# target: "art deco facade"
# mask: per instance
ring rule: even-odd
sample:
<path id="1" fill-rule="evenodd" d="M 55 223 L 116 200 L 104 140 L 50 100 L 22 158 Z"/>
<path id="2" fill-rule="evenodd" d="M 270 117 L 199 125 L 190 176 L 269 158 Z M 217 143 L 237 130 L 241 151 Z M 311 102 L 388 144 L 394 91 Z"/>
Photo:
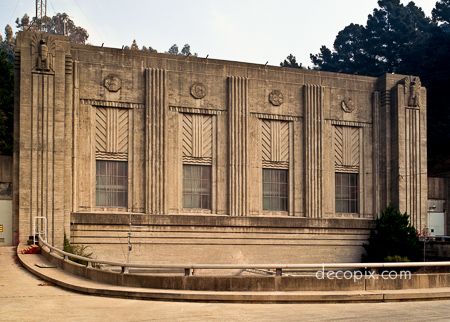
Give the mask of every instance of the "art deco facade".
<path id="1" fill-rule="evenodd" d="M 167 262 L 240 262 L 339 261 L 358 260 L 374 218 L 390 202 L 410 214 L 412 223 L 419 228 L 423 227 L 427 208 L 426 142 L 426 92 L 417 77 L 387 74 L 376 78 L 260 65 L 72 44 L 65 37 L 26 32 L 18 34 L 16 50 L 16 101 L 14 210 L 19 241 L 25 241 L 32 232 L 33 217 L 47 217 L 48 240 L 61 246 L 64 233 L 75 243 L 91 245 L 98 256 L 122 260 L 128 234 L 131 230 L 134 247 L 131 260 Z"/>

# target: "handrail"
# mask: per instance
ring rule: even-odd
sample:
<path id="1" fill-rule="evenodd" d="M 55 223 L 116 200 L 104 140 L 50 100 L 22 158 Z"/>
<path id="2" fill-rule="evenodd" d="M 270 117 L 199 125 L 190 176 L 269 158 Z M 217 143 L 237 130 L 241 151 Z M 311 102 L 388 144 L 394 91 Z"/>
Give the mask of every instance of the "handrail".
<path id="1" fill-rule="evenodd" d="M 87 262 L 87 267 L 91 267 L 95 264 L 102 264 L 112 266 L 121 267 L 122 273 L 128 273 L 128 268 L 145 268 L 154 269 L 158 268 L 171 269 L 184 269 L 185 275 L 189 276 L 192 275 L 192 270 L 197 269 L 269 269 L 276 270 L 276 275 L 281 276 L 283 269 L 296 269 L 317 268 L 321 269 L 330 268 L 361 268 L 365 269 L 382 268 L 402 268 L 415 267 L 450 266 L 450 261 L 420 262 L 397 262 L 375 263 L 319 263 L 297 264 L 216 264 L 155 264 L 133 263 L 117 262 L 90 258 L 69 253 L 50 245 L 39 236 L 39 242 L 41 246 L 43 245 L 63 256 L 65 260 L 72 258 Z"/>

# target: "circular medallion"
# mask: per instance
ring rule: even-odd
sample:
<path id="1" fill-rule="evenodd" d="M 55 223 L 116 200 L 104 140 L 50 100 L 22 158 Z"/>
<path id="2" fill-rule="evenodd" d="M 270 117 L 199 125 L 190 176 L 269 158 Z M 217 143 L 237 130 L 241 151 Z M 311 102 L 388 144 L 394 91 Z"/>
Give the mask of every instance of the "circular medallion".
<path id="1" fill-rule="evenodd" d="M 282 102 L 284 101 L 283 94 L 278 90 L 273 90 L 269 95 L 269 100 L 272 105 L 277 106 L 279 106 L 284 103 Z"/>
<path id="2" fill-rule="evenodd" d="M 203 84 L 199 82 L 197 82 L 193 84 L 190 89 L 190 92 L 193 97 L 197 99 L 201 99 L 205 97 L 206 95 L 206 86 Z"/>
<path id="3" fill-rule="evenodd" d="M 121 82 L 120 78 L 114 75 L 108 75 L 104 80 L 104 86 L 108 91 L 112 92 L 116 92 L 120 90 L 121 88 Z"/>
<path id="4" fill-rule="evenodd" d="M 349 113 L 350 113 L 355 109 L 355 105 L 352 99 L 350 98 L 344 98 L 341 102 L 341 107 L 344 112 Z"/>

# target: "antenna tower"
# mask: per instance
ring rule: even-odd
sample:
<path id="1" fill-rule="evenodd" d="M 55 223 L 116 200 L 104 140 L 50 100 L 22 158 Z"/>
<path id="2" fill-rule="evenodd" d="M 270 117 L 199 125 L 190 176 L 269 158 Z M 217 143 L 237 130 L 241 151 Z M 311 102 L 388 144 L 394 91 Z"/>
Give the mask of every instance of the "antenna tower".
<path id="1" fill-rule="evenodd" d="M 35 17 L 38 24 L 38 29 L 41 31 L 46 31 L 45 21 L 43 21 L 43 17 L 44 19 L 47 15 L 47 0 L 36 0 L 36 15 Z"/>

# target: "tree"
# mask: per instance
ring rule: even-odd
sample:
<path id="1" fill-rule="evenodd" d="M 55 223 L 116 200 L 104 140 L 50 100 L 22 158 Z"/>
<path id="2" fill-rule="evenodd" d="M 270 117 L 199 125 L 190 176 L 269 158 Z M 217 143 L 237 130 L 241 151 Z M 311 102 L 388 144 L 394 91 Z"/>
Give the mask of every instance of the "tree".
<path id="1" fill-rule="evenodd" d="M 14 63 L 13 43 L 10 35 L 6 31 L 6 39 L 0 43 L 0 155 L 11 155 L 13 146 L 13 114 L 14 98 L 13 94 L 14 80 L 13 81 L 14 73 L 13 65 Z M 5 29 L 9 31 L 9 28 Z"/>
<path id="2" fill-rule="evenodd" d="M 17 18 L 16 21 L 16 27 L 21 30 L 38 30 L 41 25 L 43 25 L 46 32 L 53 34 L 65 35 L 70 38 L 71 42 L 81 44 L 85 44 L 89 36 L 87 30 L 79 26 L 75 25 L 74 21 L 65 13 L 58 13 L 52 17 L 45 17 L 41 20 L 34 17 L 30 20 L 30 19 L 26 13 L 21 19 Z"/>
<path id="3" fill-rule="evenodd" d="M 434 25 L 430 18 L 426 17 L 423 11 L 412 2 L 405 6 L 398 0 L 378 0 L 379 9 L 375 8 L 372 14 L 368 16 L 366 26 L 351 24 L 338 33 L 333 46 L 333 51 L 323 46 L 318 54 L 311 54 L 311 60 L 317 69 L 340 72 L 378 76 L 384 73 L 399 72 L 403 70 L 408 70 L 408 66 L 405 62 L 405 58 L 414 50 L 425 43 L 431 37 Z"/>
<path id="4" fill-rule="evenodd" d="M 280 64 L 281 67 L 299 68 L 303 68 L 301 63 L 299 63 L 296 61 L 296 57 L 291 54 L 289 54 L 286 59 L 282 62 Z"/>
<path id="5" fill-rule="evenodd" d="M 14 41 L 14 34 L 11 26 L 8 23 L 5 28 L 5 40 L 7 44 L 12 45 Z"/>
<path id="6" fill-rule="evenodd" d="M 433 21 L 448 24 L 450 23 L 450 0 L 441 0 L 436 3 L 435 7 L 432 11 L 432 15 Z"/>
<path id="7" fill-rule="evenodd" d="M 338 33 L 332 48 L 321 47 L 319 53 L 310 55 L 315 69 L 327 71 L 374 76 L 379 76 L 385 73 L 395 73 L 415 75 L 420 76 L 423 85 L 427 88 L 428 106 L 427 114 L 428 146 L 428 174 L 437 175 L 444 173 L 450 173 L 450 150 L 443 147 L 450 146 L 450 114 L 447 91 L 450 86 L 450 63 L 447 56 L 450 51 L 450 0 L 441 0 L 437 2 L 432 14 L 432 18 L 426 17 L 423 11 L 412 2 L 405 5 L 401 4 L 399 0 L 379 0 L 378 5 L 369 16 L 365 25 L 350 24 Z"/>
<path id="8" fill-rule="evenodd" d="M 177 45 L 175 44 L 173 45 L 169 48 L 169 49 L 167 53 L 170 54 L 177 55 L 179 54 L 179 50 Z"/>
<path id="9" fill-rule="evenodd" d="M 197 53 L 191 53 L 190 45 L 189 44 L 185 44 L 180 52 L 177 44 L 173 44 L 166 53 L 176 55 L 191 56 L 189 55 L 196 56 L 197 56 Z"/>
<path id="10" fill-rule="evenodd" d="M 191 55 L 190 46 L 189 44 L 185 44 L 182 49 L 180 53 L 182 55 L 187 56 Z"/>
<path id="11" fill-rule="evenodd" d="M 363 256 L 363 260 L 367 262 L 382 262 L 394 259 L 400 259 L 404 261 L 416 261 L 420 259 L 421 253 L 420 243 L 416 229 L 409 223 L 409 217 L 406 213 L 401 214 L 399 210 L 390 205 L 383 211 L 381 215 L 376 221 L 376 227 L 371 233 L 368 244 L 363 245 L 367 253 Z"/>

